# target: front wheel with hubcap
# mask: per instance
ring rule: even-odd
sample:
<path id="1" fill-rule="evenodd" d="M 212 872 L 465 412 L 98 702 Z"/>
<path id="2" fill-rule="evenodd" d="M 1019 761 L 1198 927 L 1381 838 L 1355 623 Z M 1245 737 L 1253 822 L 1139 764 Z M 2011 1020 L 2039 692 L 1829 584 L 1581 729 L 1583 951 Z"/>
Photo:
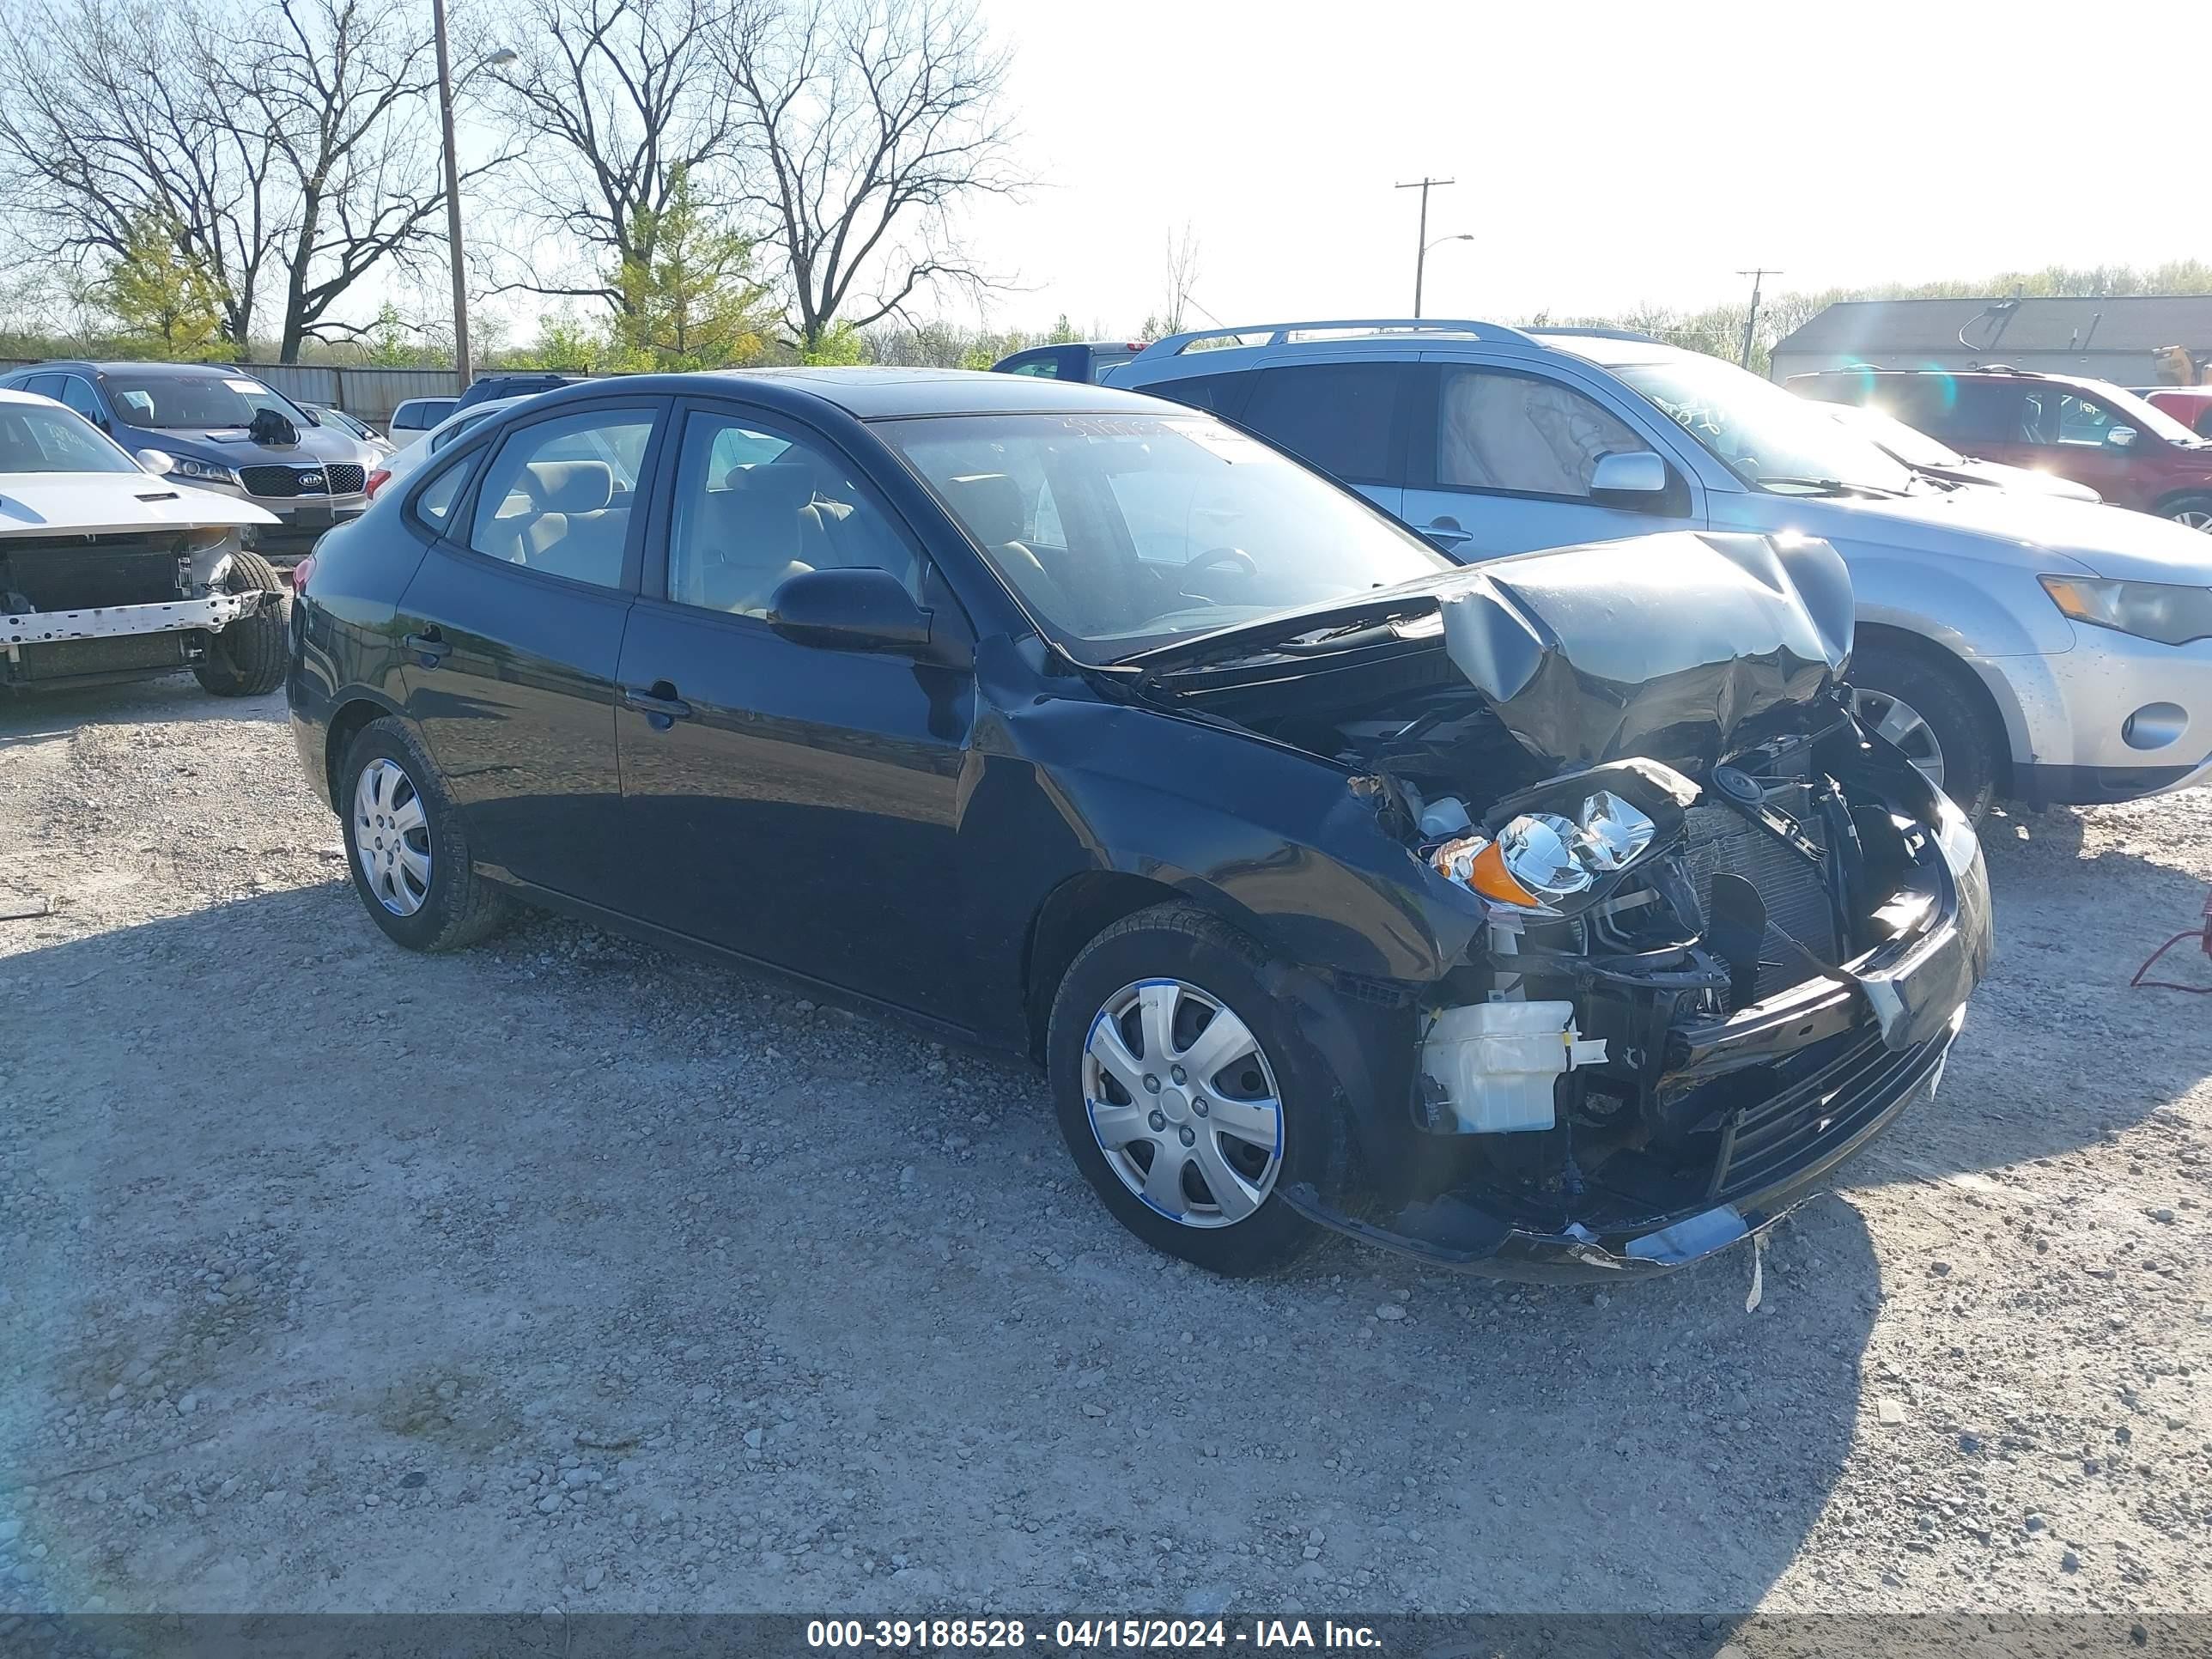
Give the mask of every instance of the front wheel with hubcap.
<path id="1" fill-rule="evenodd" d="M 1896 745 L 1929 781 L 1946 793 L 1970 819 L 1979 821 L 1995 798 L 2001 734 L 1961 678 L 1966 671 L 1949 669 L 1927 659 L 1920 650 L 1895 647 L 1876 637 L 1856 648 L 1850 673 L 1854 712 L 1862 724 Z"/>
<path id="2" fill-rule="evenodd" d="M 1079 1167 L 1116 1219 L 1153 1247 L 1218 1273 L 1250 1275 L 1285 1267 L 1316 1243 L 1320 1231 L 1282 1201 L 1279 1189 L 1296 1180 L 1333 1199 L 1342 1188 L 1348 1156 L 1344 1102 L 1334 1076 L 1260 982 L 1266 953 L 1226 924 L 1188 906 L 1168 903 L 1113 925 L 1079 953 L 1057 990 L 1048 1037 L 1048 1062 L 1060 1127 Z"/>
<path id="3" fill-rule="evenodd" d="M 341 808 L 346 849 L 354 884 L 373 920 L 395 941 L 410 949 L 434 951 L 457 948 L 485 937 L 505 921 L 510 910 L 507 899 L 472 869 L 464 828 L 431 760 L 410 730 L 395 717 L 374 719 L 355 737 L 340 767 Z"/>
<path id="4" fill-rule="evenodd" d="M 2163 504 L 2160 509 L 2162 514 L 2175 522 L 2200 532 L 2212 533 L 2212 495 L 2194 495 L 2171 501 Z"/>

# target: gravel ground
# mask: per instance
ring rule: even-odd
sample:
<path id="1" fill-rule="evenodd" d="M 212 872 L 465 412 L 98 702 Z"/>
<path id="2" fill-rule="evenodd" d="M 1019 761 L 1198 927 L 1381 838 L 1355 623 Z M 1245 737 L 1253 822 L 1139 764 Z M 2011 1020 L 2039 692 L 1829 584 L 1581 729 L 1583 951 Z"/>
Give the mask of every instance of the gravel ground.
<path id="1" fill-rule="evenodd" d="M 1153 1257 L 1111 1224 L 1072 1172 L 1033 1073 L 796 998 L 785 988 L 544 919 L 453 958 L 409 957 L 359 915 L 331 817 L 298 777 L 278 699 L 222 704 L 184 681 L 0 705 L 0 894 L 51 896 L 54 913 L 0 927 L 0 1608 L 1030 1610 L 2212 1609 L 2210 1006 L 2124 982 L 2153 942 L 2194 920 L 2212 874 L 2212 797 L 1991 821 L 2000 950 L 1941 1093 L 1772 1235 L 1755 1312 L 1749 1252 L 1611 1294 L 1433 1276 L 1345 1245 L 1285 1281 L 1224 1284 Z"/>

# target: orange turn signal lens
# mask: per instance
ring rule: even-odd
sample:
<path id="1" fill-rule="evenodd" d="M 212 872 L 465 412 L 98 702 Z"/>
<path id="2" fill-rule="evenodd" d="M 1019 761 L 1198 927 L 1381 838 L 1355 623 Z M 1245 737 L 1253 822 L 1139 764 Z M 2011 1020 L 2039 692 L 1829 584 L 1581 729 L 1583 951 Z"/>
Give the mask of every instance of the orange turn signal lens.
<path id="1" fill-rule="evenodd" d="M 1540 899 L 1521 884 L 1507 871 L 1499 846 L 1494 841 L 1483 848 L 1473 859 L 1468 884 L 1478 893 L 1498 902 L 1531 908 L 1540 907 Z"/>

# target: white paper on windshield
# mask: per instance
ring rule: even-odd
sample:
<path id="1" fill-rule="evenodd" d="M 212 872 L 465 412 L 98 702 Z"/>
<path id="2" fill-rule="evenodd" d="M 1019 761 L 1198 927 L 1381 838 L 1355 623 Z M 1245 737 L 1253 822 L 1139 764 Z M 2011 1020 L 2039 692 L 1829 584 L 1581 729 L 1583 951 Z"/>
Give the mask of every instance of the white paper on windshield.
<path id="1" fill-rule="evenodd" d="M 267 389 L 257 382 L 243 380 L 227 380 L 224 383 L 228 388 L 244 395 L 252 396 L 264 394 Z"/>
<path id="2" fill-rule="evenodd" d="M 1268 452 L 1253 438 L 1224 428 L 1195 424 L 1185 429 L 1182 435 L 1218 458 L 1231 463 L 1249 462 L 1263 458 Z"/>

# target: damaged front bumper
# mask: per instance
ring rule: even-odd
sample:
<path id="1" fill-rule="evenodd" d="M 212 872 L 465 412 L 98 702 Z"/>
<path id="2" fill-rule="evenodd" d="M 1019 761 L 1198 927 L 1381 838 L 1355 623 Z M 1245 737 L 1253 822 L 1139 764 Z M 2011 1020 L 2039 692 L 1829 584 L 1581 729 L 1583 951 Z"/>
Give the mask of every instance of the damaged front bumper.
<path id="1" fill-rule="evenodd" d="M 1733 1125 L 1729 1146 L 1714 1170 L 1712 1201 L 1685 1213 L 1595 1229 L 1572 1220 L 1553 1231 L 1504 1218 L 1453 1193 L 1410 1204 L 1384 1223 L 1360 1219 L 1328 1208 L 1310 1185 L 1294 1185 L 1283 1191 L 1284 1201 L 1311 1220 L 1347 1236 L 1438 1268 L 1527 1281 L 1574 1281 L 1655 1274 L 1691 1265 L 1765 1230 L 1817 1190 L 1832 1170 L 1884 1130 L 1907 1108 L 1934 1095 L 1965 1012 L 1961 1004 L 1937 1035 L 1900 1052 L 1887 1048 L 1873 1031 L 1804 1081 L 1770 1098 Z"/>
<path id="2" fill-rule="evenodd" d="M 1895 934 L 1855 957 L 1721 1017 L 1679 1018 L 1666 1027 L 1650 1073 L 1664 1079 L 1666 1133 L 1619 1154 L 1573 1191 L 1516 1192 L 1462 1180 L 1358 1216 L 1332 1207 L 1310 1186 L 1285 1188 L 1285 1202 L 1317 1224 L 1438 1268 L 1523 1280 L 1588 1280 L 1668 1272 L 1704 1259 L 1771 1225 L 1911 1106 L 1933 1096 L 1993 945 L 1986 870 L 1972 834 L 1948 800 L 1931 800 L 1908 877 L 1889 902 L 1900 919 Z M 1576 1004 L 1584 1030 L 1606 1024 L 1601 995 Z M 1522 1136 L 1449 1137 L 1500 1143 Z"/>
<path id="3" fill-rule="evenodd" d="M 192 599 L 71 611 L 36 611 L 0 616 L 0 647 L 12 658 L 21 647 L 64 641 L 108 639 L 131 635 L 184 631 L 217 632 L 232 623 L 255 613 L 264 596 L 258 589 Z"/>

